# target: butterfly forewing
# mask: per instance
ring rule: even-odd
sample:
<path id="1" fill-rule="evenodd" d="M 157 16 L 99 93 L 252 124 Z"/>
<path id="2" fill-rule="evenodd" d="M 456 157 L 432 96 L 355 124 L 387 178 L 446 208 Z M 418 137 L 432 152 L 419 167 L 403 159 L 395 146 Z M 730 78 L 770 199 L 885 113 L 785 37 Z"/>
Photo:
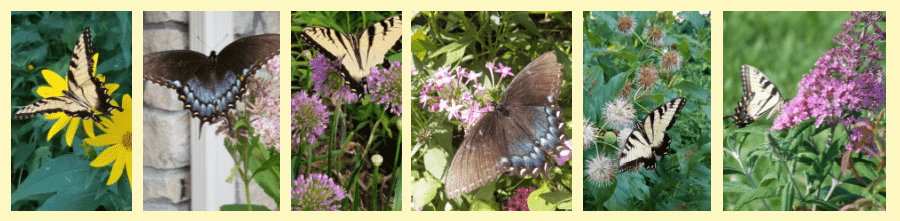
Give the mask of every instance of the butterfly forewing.
<path id="1" fill-rule="evenodd" d="M 497 120 L 498 114 L 493 112 L 489 112 L 472 128 L 478 128 L 472 130 L 465 136 L 464 140 L 458 149 L 451 163 L 445 179 L 445 194 L 448 198 L 453 199 L 459 197 L 461 194 L 469 192 L 491 181 L 507 170 L 508 166 L 500 161 L 504 150 L 497 147 L 506 146 L 506 139 L 491 139 L 495 137 L 504 137 L 505 133 Z"/>
<path id="2" fill-rule="evenodd" d="M 561 89 L 563 72 L 560 70 L 565 67 L 557 61 L 555 54 L 551 51 L 543 54 L 527 65 L 520 71 L 509 85 L 503 95 L 503 102 L 508 106 L 537 105 L 555 105 L 557 104 Z"/>
<path id="3" fill-rule="evenodd" d="M 68 87 L 75 99 L 84 102 L 92 108 L 105 114 L 110 114 L 113 109 L 121 111 L 123 110 L 119 107 L 114 106 L 110 103 L 112 99 L 104 83 L 94 76 L 94 62 L 92 58 L 94 52 L 92 48 L 92 44 L 90 28 L 86 28 L 79 37 L 77 42 L 73 50 L 73 54 L 68 71 Z"/>
<path id="4" fill-rule="evenodd" d="M 746 94 L 748 91 L 753 93 L 748 105 L 748 114 L 756 120 L 766 112 L 771 110 L 777 106 L 783 99 L 778 89 L 770 79 L 763 73 L 753 66 L 747 65 L 742 65 L 741 70 L 743 82 L 743 88 Z"/>
<path id="5" fill-rule="evenodd" d="M 218 55 L 217 61 L 228 61 L 217 64 L 217 74 L 221 74 L 228 70 L 221 70 L 225 68 L 231 71 L 240 74 L 240 72 L 247 71 L 254 73 L 260 69 L 269 60 L 276 56 L 280 51 L 280 34 L 262 34 L 243 38 L 236 40 L 225 47 L 221 51 Z"/>

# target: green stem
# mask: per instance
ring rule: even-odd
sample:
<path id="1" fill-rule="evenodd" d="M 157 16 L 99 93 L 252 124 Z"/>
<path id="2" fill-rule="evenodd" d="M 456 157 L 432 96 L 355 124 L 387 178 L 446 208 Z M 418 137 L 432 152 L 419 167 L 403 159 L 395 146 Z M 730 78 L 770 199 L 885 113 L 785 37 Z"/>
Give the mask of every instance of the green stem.
<path id="1" fill-rule="evenodd" d="M 337 129 L 338 123 L 342 114 L 342 105 L 338 105 L 335 109 L 335 114 L 332 120 L 331 135 L 329 138 L 329 142 L 326 146 L 327 150 L 326 152 L 327 156 L 326 161 L 326 165 L 327 171 L 326 169 L 325 173 L 329 173 L 331 170 L 331 160 L 332 156 L 331 151 L 331 147 L 335 142 L 335 138 L 337 135 Z M 336 142 L 340 144 L 340 141 Z"/>
<path id="2" fill-rule="evenodd" d="M 250 196 L 249 193 L 249 182 L 248 180 L 244 180 L 245 191 L 245 195 L 247 202 L 248 211 L 253 211 L 252 209 Z"/>
<path id="3" fill-rule="evenodd" d="M 379 166 L 377 165 L 376 164 L 375 169 L 373 174 L 372 185 L 372 211 L 377 211 L 379 210 L 377 204 L 376 199 L 377 201 L 377 190 L 378 182 L 379 170 Z"/>

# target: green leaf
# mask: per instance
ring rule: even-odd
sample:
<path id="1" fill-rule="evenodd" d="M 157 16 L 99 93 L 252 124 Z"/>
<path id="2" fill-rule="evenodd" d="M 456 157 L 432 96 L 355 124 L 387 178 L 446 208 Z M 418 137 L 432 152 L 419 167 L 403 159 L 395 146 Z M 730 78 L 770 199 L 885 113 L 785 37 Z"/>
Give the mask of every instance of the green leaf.
<path id="1" fill-rule="evenodd" d="M 428 204 L 434 199 L 437 194 L 437 190 L 443 185 L 440 180 L 435 179 L 434 177 L 429 175 L 425 172 L 422 179 L 414 180 L 410 188 L 413 199 L 413 203 L 411 206 L 414 208 L 419 208 L 423 207 Z M 395 201 L 400 201 L 399 198 L 395 198 Z"/>
<path id="2" fill-rule="evenodd" d="M 251 211 L 248 207 L 247 204 L 228 204 L 220 207 L 220 211 Z M 253 211 L 272 211 L 267 208 L 267 207 L 260 205 L 251 205 Z"/>
<path id="3" fill-rule="evenodd" d="M 741 208 L 746 204 L 752 201 L 762 198 L 774 197 L 778 192 L 772 187 L 759 187 L 751 190 L 742 195 L 736 204 L 736 208 Z"/>
<path id="4" fill-rule="evenodd" d="M 252 175 L 255 182 L 260 185 L 267 195 L 273 198 L 274 202 L 280 205 L 280 196 L 279 192 L 280 188 L 278 173 L 280 170 L 278 164 L 280 154 L 275 154 L 274 160 L 266 160 L 266 162 L 274 161 L 276 162 L 269 167 L 274 169 L 274 171 L 270 170 L 260 170 L 265 163 L 265 162 L 261 162 L 256 158 L 264 158 L 269 157 L 268 150 L 267 148 L 257 148 L 253 148 L 250 163 L 250 170 L 258 171 L 260 172 Z"/>
<path id="5" fill-rule="evenodd" d="M 543 183 L 540 188 L 536 189 L 530 193 L 527 201 L 528 203 L 528 207 L 530 211 L 553 211 L 555 208 L 555 203 L 548 202 L 548 200 L 542 197 L 539 197 L 543 194 L 551 193 L 549 183 Z"/>
<path id="6" fill-rule="evenodd" d="M 37 194 L 51 193 L 56 192 L 74 191 L 81 192 L 84 188 L 84 184 L 88 182 L 85 178 L 89 175 L 90 165 L 90 161 L 82 158 L 74 154 L 69 154 L 55 158 L 43 163 L 38 170 L 31 174 L 19 185 L 19 189 L 11 194 L 11 201 L 13 203 Z"/>

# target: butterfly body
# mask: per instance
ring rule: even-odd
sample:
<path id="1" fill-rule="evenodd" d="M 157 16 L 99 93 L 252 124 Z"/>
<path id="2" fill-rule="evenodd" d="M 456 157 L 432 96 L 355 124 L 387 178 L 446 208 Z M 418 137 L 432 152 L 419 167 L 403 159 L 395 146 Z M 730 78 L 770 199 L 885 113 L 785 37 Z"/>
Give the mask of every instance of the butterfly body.
<path id="1" fill-rule="evenodd" d="M 398 14 L 378 21 L 356 35 L 345 34 L 331 28 L 314 26 L 304 28 L 300 33 L 301 39 L 308 43 L 316 50 L 332 60 L 341 60 L 341 72 L 344 83 L 350 87 L 351 92 L 360 94 L 365 91 L 365 83 L 364 78 L 370 75 L 370 69 L 383 61 L 386 54 L 402 36 L 402 15 Z"/>
<path id="2" fill-rule="evenodd" d="M 679 97 L 671 100 L 659 106 L 652 111 L 641 121 L 636 122 L 634 128 L 627 138 L 624 146 L 617 156 L 617 160 L 620 172 L 634 172 L 638 170 L 642 167 L 651 170 L 655 169 L 659 160 L 664 156 L 668 154 L 671 138 L 664 132 L 673 126 L 677 118 L 675 115 L 683 108 L 686 101 L 685 98 Z"/>
<path id="3" fill-rule="evenodd" d="M 564 132 L 566 125 L 562 117 L 562 111 L 557 104 L 562 82 L 562 65 L 556 62 L 556 58 L 551 51 L 540 56 L 525 67 L 512 81 L 505 92 L 501 103 L 492 102 L 492 110 L 484 115 L 466 134 L 452 161 L 445 180 L 445 195 L 452 200 L 493 180 L 504 173 L 521 177 L 543 175 L 550 181 L 549 171 L 555 162 L 554 157 L 572 151 L 563 143 L 568 139 Z"/>
<path id="4" fill-rule="evenodd" d="M 724 117 L 724 119 L 731 118 L 735 126 L 742 128 L 758 119 L 767 112 L 769 112 L 768 118 L 770 118 L 778 112 L 786 102 L 777 88 L 771 80 L 763 73 L 755 67 L 748 65 L 742 65 L 741 70 L 743 95 L 741 100 L 738 104 L 733 115 Z"/>
<path id="5" fill-rule="evenodd" d="M 218 54 L 214 51 L 208 56 L 201 53 L 189 50 L 175 50 L 152 53 L 144 56 L 144 79 L 174 90 L 178 93 L 178 98 L 184 105 L 184 109 L 191 111 L 192 116 L 200 119 L 201 123 L 211 123 L 235 107 L 236 102 L 240 101 L 246 89 L 246 80 L 262 67 L 264 63 L 279 53 L 279 34 L 266 34 L 247 37 L 236 40 L 227 46 Z"/>
<path id="6" fill-rule="evenodd" d="M 68 89 L 62 91 L 63 96 L 55 97 L 48 97 L 26 106 L 16 112 L 14 116 L 16 120 L 29 118 L 39 114 L 44 114 L 62 112 L 69 116 L 81 118 L 86 120 L 91 119 L 97 121 L 102 120 L 93 112 L 95 110 L 103 114 L 109 114 L 114 110 L 122 111 L 122 107 L 116 107 L 111 104 L 112 99 L 107 88 L 103 82 L 95 76 L 94 61 L 91 56 L 94 54 L 92 47 L 90 28 L 86 28 L 80 35 L 74 48 L 67 74 L 67 83 Z"/>

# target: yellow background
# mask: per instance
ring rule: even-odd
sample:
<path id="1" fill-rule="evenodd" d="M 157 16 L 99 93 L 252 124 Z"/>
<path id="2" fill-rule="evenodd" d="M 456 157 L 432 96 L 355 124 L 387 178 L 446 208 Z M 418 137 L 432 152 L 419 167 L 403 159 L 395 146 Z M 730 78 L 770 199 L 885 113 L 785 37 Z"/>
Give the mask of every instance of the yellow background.
<path id="1" fill-rule="evenodd" d="M 711 172 L 712 212 L 582 212 L 582 170 L 573 170 L 573 212 L 410 212 L 409 187 L 410 164 L 408 159 L 411 143 L 409 130 L 403 130 L 403 195 L 401 199 L 403 212 L 290 212 L 290 179 L 281 179 L 281 212 L 143 212 L 142 151 L 142 108 L 133 109 L 133 169 L 133 212 L 10 212 L 10 169 L 0 169 L 2 173 L 0 208 L 0 220 L 40 220 L 52 218 L 59 220 L 148 220 L 171 219 L 244 220 L 248 219 L 321 220 L 343 219 L 366 220 L 461 220 L 479 219 L 574 220 L 732 220 L 805 219 L 828 220 L 869 219 L 898 219 L 900 214 L 888 207 L 888 212 L 722 212 L 722 151 L 714 150 L 721 148 L 722 115 L 722 56 L 722 11 L 795 11 L 872 10 L 887 11 L 886 16 L 898 7 L 889 1 L 856 0 L 852 1 L 784 1 L 761 0 L 751 1 L 680 1 L 676 0 L 586 1 L 560 0 L 541 1 L 527 0 L 508 1 L 466 0 L 438 1 L 376 0 L 296 0 L 292 1 L 280 0 L 245 1 L 222 0 L 214 1 L 167 0 L 133 1 L 124 0 L 64 1 L 59 0 L 27 1 L 3 1 L 0 19 L 0 69 L 5 76 L 10 76 L 10 11 L 71 11 L 132 11 L 132 56 L 138 58 L 143 56 L 143 11 L 198 10 L 281 11 L 281 61 L 290 61 L 290 12 L 329 10 L 371 11 L 400 10 L 404 15 L 403 53 L 410 53 L 409 42 L 411 10 L 550 10 L 573 11 L 572 53 L 573 69 L 573 116 L 582 116 L 582 75 L 582 11 L 655 11 L 672 10 L 711 11 L 712 43 L 712 138 L 713 144 Z M 2 115 L 9 120 L 3 120 L 0 135 L 5 147 L 0 152 L 0 165 L 10 165 L 10 88 L 10 80 L 2 80 Z M 576 117 L 572 119 L 573 131 L 573 168 L 582 168 L 582 118 Z M 133 96 L 135 107 L 141 107 L 143 102 L 142 59 L 134 59 L 132 66 Z M 281 78 L 281 125 L 290 125 L 290 97 L 290 78 Z M 281 126 L 281 146 L 290 146 L 288 126 Z M 403 90 L 403 113 L 410 113 L 410 91 Z M 895 82 L 889 81 L 887 87 L 887 107 L 893 107 L 891 85 Z M 411 66 L 410 55 L 404 54 L 403 69 L 408 72 Z M 281 168 L 290 168 L 289 154 L 281 158 Z M 290 74 L 290 63 L 282 63 L 282 75 Z M 404 117 L 403 128 L 410 128 L 410 117 Z M 893 55 L 894 44 L 887 44 L 888 55 Z M 410 85 L 409 74 L 404 74 L 403 85 Z M 896 56 L 887 56 L 887 64 L 893 64 Z M 289 177 L 289 170 L 282 170 L 281 177 Z M 888 189 L 894 189 L 894 182 L 888 182 Z M 897 139 L 887 139 L 888 147 Z M 888 109 L 888 118 L 895 113 Z M 831 40 L 829 35 L 822 40 Z"/>

